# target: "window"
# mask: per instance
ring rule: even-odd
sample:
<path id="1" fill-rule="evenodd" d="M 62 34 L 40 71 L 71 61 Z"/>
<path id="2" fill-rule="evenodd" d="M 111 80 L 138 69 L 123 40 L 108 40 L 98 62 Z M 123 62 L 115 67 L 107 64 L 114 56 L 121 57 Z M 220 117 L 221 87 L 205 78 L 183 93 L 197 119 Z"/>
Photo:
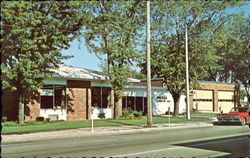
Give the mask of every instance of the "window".
<path id="1" fill-rule="evenodd" d="M 249 109 L 245 108 L 239 108 L 233 107 L 235 108 L 232 108 L 230 112 L 243 112 L 247 113 L 247 110 Z"/>
<path id="2" fill-rule="evenodd" d="M 212 102 L 212 99 L 193 99 L 193 101 L 200 102 Z"/>
<path id="3" fill-rule="evenodd" d="M 234 100 L 232 99 L 218 99 L 219 102 L 234 102 Z"/>
<path id="4" fill-rule="evenodd" d="M 140 111 L 144 112 L 144 114 L 147 113 L 147 99 L 146 97 L 142 97 L 128 96 L 124 96 L 122 99 L 122 107 L 123 109 L 127 109 L 128 108 L 133 110 Z"/>
<path id="5" fill-rule="evenodd" d="M 41 108 L 44 109 L 64 109 L 66 106 L 66 86 L 62 85 L 46 85 L 42 88 L 41 95 Z"/>
<path id="6" fill-rule="evenodd" d="M 107 108 L 109 103 L 109 98 L 111 90 L 111 88 L 105 87 L 93 87 L 91 88 L 92 98 L 91 96 L 92 100 L 92 105 L 93 107 L 102 108 Z"/>

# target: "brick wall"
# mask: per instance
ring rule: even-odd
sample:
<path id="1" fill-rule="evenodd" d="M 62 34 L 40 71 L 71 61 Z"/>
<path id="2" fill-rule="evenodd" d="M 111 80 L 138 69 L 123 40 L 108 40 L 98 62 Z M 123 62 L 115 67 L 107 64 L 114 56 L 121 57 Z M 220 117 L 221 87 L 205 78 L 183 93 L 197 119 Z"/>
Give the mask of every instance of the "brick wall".
<path id="1" fill-rule="evenodd" d="M 35 96 L 37 97 L 32 97 L 32 100 L 26 105 L 25 110 L 25 121 L 37 120 L 36 119 L 36 117 L 40 116 L 40 96 Z"/>
<path id="2" fill-rule="evenodd" d="M 67 97 L 67 103 L 68 101 L 67 108 L 67 120 L 84 120 L 89 118 L 89 106 L 91 106 L 90 102 L 91 98 L 90 91 L 91 91 L 90 86 L 91 88 L 91 83 L 88 81 L 74 81 L 71 80 L 67 81 L 67 91 L 66 89 Z"/>
<path id="3" fill-rule="evenodd" d="M 208 82 L 199 82 L 199 87 L 196 89 L 201 90 L 212 90 L 213 92 L 213 111 L 219 112 L 217 111 L 219 111 L 218 104 L 218 91 L 223 91 L 234 92 L 234 106 L 238 106 L 239 104 L 239 90 L 237 85 L 235 84 L 218 83 Z M 191 107 L 193 106 L 192 104 Z"/>

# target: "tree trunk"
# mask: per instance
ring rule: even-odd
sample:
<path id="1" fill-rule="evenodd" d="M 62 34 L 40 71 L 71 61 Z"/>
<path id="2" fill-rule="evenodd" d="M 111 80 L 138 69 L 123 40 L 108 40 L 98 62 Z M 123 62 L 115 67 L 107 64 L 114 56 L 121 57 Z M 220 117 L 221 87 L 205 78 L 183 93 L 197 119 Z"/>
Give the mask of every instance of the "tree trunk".
<path id="1" fill-rule="evenodd" d="M 114 117 L 115 119 L 119 119 L 122 115 L 122 102 L 120 94 L 119 96 L 120 93 L 115 90 L 114 95 L 114 111 L 115 109 L 114 113 Z"/>
<path id="2" fill-rule="evenodd" d="M 18 101 L 19 105 L 18 116 L 18 121 L 20 124 L 24 122 L 24 103 L 22 98 L 20 96 Z"/>
<path id="3" fill-rule="evenodd" d="M 121 101 L 119 96 L 114 96 L 114 117 L 115 119 L 119 119 L 120 118 L 122 114 L 121 107 L 121 102 L 119 101 Z"/>
<path id="4" fill-rule="evenodd" d="M 174 111 L 173 115 L 178 117 L 179 115 L 179 103 L 180 97 L 181 95 L 177 93 L 172 93 L 172 95 L 174 102 Z"/>

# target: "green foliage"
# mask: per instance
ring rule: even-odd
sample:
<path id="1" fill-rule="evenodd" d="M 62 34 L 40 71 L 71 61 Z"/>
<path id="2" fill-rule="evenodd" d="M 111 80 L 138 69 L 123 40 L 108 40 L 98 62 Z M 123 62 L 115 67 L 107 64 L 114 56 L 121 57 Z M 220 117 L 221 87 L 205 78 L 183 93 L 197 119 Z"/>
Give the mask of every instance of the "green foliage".
<path id="1" fill-rule="evenodd" d="M 36 117 L 36 121 L 44 121 L 46 119 L 44 117 L 38 116 L 40 117 Z"/>
<path id="2" fill-rule="evenodd" d="M 223 69 L 222 69 L 211 74 L 211 78 L 215 78 L 217 76 L 218 80 L 223 82 L 240 83 L 243 85 L 246 95 L 250 96 L 249 92 L 250 86 L 249 88 L 248 82 L 250 75 L 248 68 L 248 66 L 250 63 L 250 50 L 249 46 L 250 40 L 250 15 L 246 16 L 244 14 L 240 14 L 232 17 L 229 22 L 225 24 L 225 29 L 220 32 L 216 33 L 218 34 L 223 37 L 223 44 L 219 45 L 216 47 L 218 55 L 222 57 L 219 63 Z M 218 43 L 218 39 L 214 42 Z"/>
<path id="3" fill-rule="evenodd" d="M 8 127 L 17 126 L 17 123 L 13 121 L 10 121 L 6 122 L 2 123 L 2 124 L 4 127 Z"/>
<path id="4" fill-rule="evenodd" d="M 19 120 L 23 121 L 23 116 L 21 111 L 25 110 L 21 107 L 21 103 L 27 103 L 32 95 L 35 95 L 37 89 L 41 88 L 43 79 L 51 76 L 50 69 L 56 68 L 63 58 L 64 59 L 69 57 L 61 55 L 61 49 L 65 49 L 69 47 L 69 42 L 75 38 L 78 31 L 81 30 L 82 26 L 88 19 L 88 13 L 83 8 L 86 3 L 84 2 L 80 3 L 76 2 L 59 2 L 55 1 L 37 2 L 17 1 L 13 2 L 3 1 L 1 4 L 1 48 L 0 48 L 2 60 L 1 68 L 2 72 L 2 78 L 3 88 L 12 90 L 20 102 L 20 113 Z"/>
<path id="5" fill-rule="evenodd" d="M 130 108 L 127 108 L 123 110 L 122 113 L 122 119 L 128 120 L 135 119 L 141 119 L 142 117 L 142 112 L 141 111 L 137 112 L 139 111 L 135 111 Z"/>
<path id="6" fill-rule="evenodd" d="M 186 88 L 185 81 L 186 76 L 185 71 L 185 28 L 187 28 L 188 38 L 189 65 L 190 87 L 191 88 L 197 87 L 197 80 L 200 79 L 205 78 L 213 71 L 220 69 L 218 62 L 221 58 L 216 53 L 215 42 L 213 43 L 215 36 L 214 31 L 220 29 L 230 16 L 224 13 L 225 8 L 239 4 L 236 2 L 231 2 L 227 3 L 214 1 L 154 1 L 152 5 L 151 13 L 152 33 L 151 56 L 152 70 L 152 76 L 157 77 L 163 77 L 167 87 L 174 99 L 175 104 L 174 115 L 178 115 L 179 113 L 178 102 L 181 94 L 184 93 Z M 146 63 L 142 61 L 141 68 L 145 75 L 146 73 Z"/>
<path id="7" fill-rule="evenodd" d="M 7 121 L 7 117 L 5 116 L 3 116 L 1 122 L 2 120 L 2 123 Z"/>
<path id="8" fill-rule="evenodd" d="M 127 67 L 133 64 L 131 63 L 137 60 L 140 55 L 138 53 L 136 49 L 136 45 L 140 39 L 139 38 L 140 31 L 141 27 L 140 27 L 143 22 L 139 13 L 143 3 L 139 1 L 119 1 L 115 2 L 111 1 L 97 1 L 90 9 L 92 12 L 92 17 L 90 22 L 85 28 L 84 34 L 85 40 L 89 50 L 93 53 L 100 55 L 106 55 L 107 71 L 111 80 L 112 88 L 114 89 L 115 107 L 115 117 L 118 118 L 119 117 L 118 106 L 118 101 L 122 95 L 123 87 L 127 84 L 127 80 L 129 76 Z"/>

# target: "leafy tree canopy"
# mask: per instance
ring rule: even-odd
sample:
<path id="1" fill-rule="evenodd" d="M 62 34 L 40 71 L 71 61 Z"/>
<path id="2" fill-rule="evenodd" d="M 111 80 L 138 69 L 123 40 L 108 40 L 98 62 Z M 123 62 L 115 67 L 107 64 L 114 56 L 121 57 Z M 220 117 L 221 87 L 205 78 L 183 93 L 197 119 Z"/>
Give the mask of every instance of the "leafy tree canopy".
<path id="1" fill-rule="evenodd" d="M 132 64 L 133 61 L 136 61 L 139 56 L 138 51 L 137 53 L 136 45 L 139 39 L 141 26 L 144 22 L 140 15 L 141 8 L 143 8 L 142 2 L 138 1 L 118 1 L 114 2 L 110 1 L 97 1 L 90 9 L 92 13 L 92 18 L 90 23 L 86 27 L 84 33 L 85 40 L 90 52 L 97 54 L 103 54 L 107 56 L 107 67 L 110 77 L 113 90 L 114 88 L 115 100 L 115 117 L 118 118 L 120 114 L 118 106 L 118 101 L 122 96 L 123 91 L 123 87 L 127 84 L 128 74 L 127 67 Z"/>
<path id="2" fill-rule="evenodd" d="M 82 26 L 88 19 L 89 13 L 85 10 L 81 9 L 86 5 L 85 3 L 71 2 L 59 2 L 55 1 L 37 2 L 18 1 L 12 2 L 3 1 L 1 4 L 1 45 L 2 61 L 1 68 L 2 72 L 3 88 L 8 88 L 14 92 L 22 103 L 28 100 L 30 95 L 41 86 L 42 80 L 50 75 L 49 69 L 54 68 L 61 62 L 61 60 L 68 57 L 62 55 L 60 51 L 69 47 L 69 42 L 76 36 L 78 31 L 82 28 Z"/>
<path id="3" fill-rule="evenodd" d="M 173 97 L 175 103 L 174 114 L 178 116 L 179 108 L 178 103 L 180 96 L 185 90 L 186 87 L 185 82 L 186 75 L 185 74 L 185 28 L 187 28 L 188 36 L 189 66 L 189 70 L 190 80 L 192 84 L 191 88 L 197 85 L 196 80 L 207 77 L 210 71 L 218 70 L 220 67 L 217 63 L 221 57 L 216 54 L 215 44 L 217 44 L 214 40 L 214 32 L 222 27 L 224 23 L 228 21 L 228 16 L 225 12 L 225 8 L 232 6 L 239 4 L 235 2 L 196 1 L 155 1 L 152 5 L 151 15 L 152 31 L 152 42 L 151 46 L 152 58 L 152 75 L 156 77 L 164 77 L 166 85 Z M 141 64 L 144 74 L 146 69 L 146 65 L 144 62 Z"/>

